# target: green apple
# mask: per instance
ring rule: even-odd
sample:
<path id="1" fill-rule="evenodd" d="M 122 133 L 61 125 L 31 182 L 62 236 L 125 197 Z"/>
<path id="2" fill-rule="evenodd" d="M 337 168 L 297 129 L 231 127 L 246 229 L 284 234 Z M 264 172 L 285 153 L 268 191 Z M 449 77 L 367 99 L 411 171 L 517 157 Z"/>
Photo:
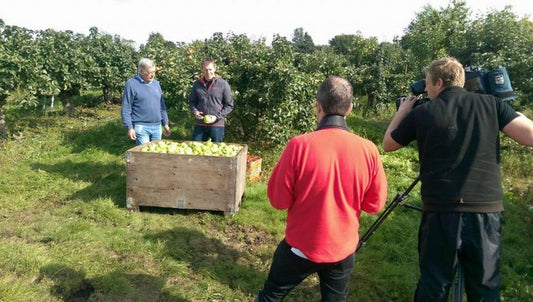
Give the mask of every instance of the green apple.
<path id="1" fill-rule="evenodd" d="M 169 153 L 174 154 L 199 155 L 208 156 L 217 156 L 232 157 L 237 156 L 243 147 L 235 144 L 227 144 L 223 142 L 215 143 L 210 140 L 203 142 L 197 142 L 199 141 L 186 142 L 160 141 L 156 143 L 149 143 L 140 150 L 144 152 Z"/>
<path id="2" fill-rule="evenodd" d="M 204 123 L 210 124 L 215 122 L 216 120 L 216 116 L 212 115 L 204 115 L 203 122 L 204 120 Z"/>

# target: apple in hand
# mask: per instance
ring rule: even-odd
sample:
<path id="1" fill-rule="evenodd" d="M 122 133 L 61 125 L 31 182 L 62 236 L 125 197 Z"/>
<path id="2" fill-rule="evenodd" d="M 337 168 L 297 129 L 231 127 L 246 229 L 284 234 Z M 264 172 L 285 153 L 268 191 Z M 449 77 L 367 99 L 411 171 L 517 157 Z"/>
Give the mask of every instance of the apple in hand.
<path id="1" fill-rule="evenodd" d="M 210 124 L 215 122 L 216 120 L 216 116 L 212 115 L 204 115 L 203 119 L 204 123 Z"/>

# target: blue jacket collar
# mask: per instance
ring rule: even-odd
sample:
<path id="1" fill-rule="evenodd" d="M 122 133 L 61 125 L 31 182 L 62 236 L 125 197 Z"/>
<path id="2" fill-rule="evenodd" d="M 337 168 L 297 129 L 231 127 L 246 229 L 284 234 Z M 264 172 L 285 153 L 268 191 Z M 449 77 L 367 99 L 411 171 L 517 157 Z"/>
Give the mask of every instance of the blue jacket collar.
<path id="1" fill-rule="evenodd" d="M 151 81 L 153 82 L 145 82 L 139 74 L 138 73 L 135 77 L 135 79 L 136 79 L 141 83 L 149 85 L 150 84 L 154 82 L 155 80 L 155 79 Z"/>

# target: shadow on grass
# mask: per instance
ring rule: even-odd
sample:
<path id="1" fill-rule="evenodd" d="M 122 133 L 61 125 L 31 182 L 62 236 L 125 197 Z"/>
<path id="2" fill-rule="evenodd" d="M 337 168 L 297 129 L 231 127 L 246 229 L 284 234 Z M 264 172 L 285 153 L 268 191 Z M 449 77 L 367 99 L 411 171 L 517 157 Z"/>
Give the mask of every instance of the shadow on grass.
<path id="1" fill-rule="evenodd" d="M 209 231 L 204 232 L 194 229 L 179 227 L 174 229 L 144 236 L 149 240 L 157 243 L 164 242 L 165 246 L 164 252 L 167 257 L 169 256 L 176 261 L 182 263 L 186 263 L 188 267 L 194 271 L 194 279 L 208 282 L 225 284 L 234 291 L 240 291 L 250 297 L 255 296 L 266 278 L 266 273 L 258 271 L 246 263 L 252 261 L 247 256 L 244 243 L 239 241 L 239 237 L 247 234 L 235 234 L 244 231 L 240 229 L 230 230 L 227 239 L 228 245 L 219 239 L 206 236 Z M 241 249 L 235 248 L 241 245 Z"/>
<path id="2" fill-rule="evenodd" d="M 126 131 L 122 126 L 120 120 L 116 119 L 94 126 L 82 130 L 66 131 L 63 143 L 65 145 L 72 146 L 72 153 L 80 153 L 89 148 L 93 148 L 104 151 L 110 154 L 117 155 L 123 154 L 130 148 L 135 147 L 135 142 L 129 139 L 126 135 Z"/>
<path id="3" fill-rule="evenodd" d="M 63 162 L 52 164 L 32 164 L 32 168 L 36 170 L 43 170 L 51 174 L 56 174 L 70 179 L 74 182 L 81 181 L 91 183 L 88 186 L 75 192 L 68 198 L 69 200 L 80 199 L 87 202 L 99 198 L 110 198 L 117 207 L 125 207 L 126 192 L 125 190 L 126 186 L 125 171 L 124 166 L 116 163 L 105 164 L 89 162 L 75 162 L 67 160 Z"/>
<path id="4" fill-rule="evenodd" d="M 184 302 L 189 301 L 184 298 L 169 293 L 163 290 L 165 283 L 164 279 L 143 274 L 130 274 L 117 271 L 104 275 L 91 278 L 87 278 L 86 273 L 83 269 L 74 269 L 73 267 L 63 264 L 56 263 L 47 265 L 41 268 L 39 277 L 36 282 L 41 282 L 46 279 L 52 280 L 53 285 L 50 290 L 52 295 L 63 301 L 71 302 L 94 301 L 171 301 Z"/>
<path id="5" fill-rule="evenodd" d="M 65 132 L 65 138 L 62 144 L 74 147 L 71 152 L 76 153 L 80 153 L 89 148 L 95 148 L 114 155 L 122 155 L 129 149 L 135 146 L 135 141 L 131 140 L 127 137 L 127 132 L 121 123 L 120 116 L 115 119 L 106 121 L 106 122 L 89 127 Z M 168 137 L 162 137 L 163 139 L 178 140 L 190 140 L 191 136 L 193 119 L 185 112 L 173 112 L 172 114 L 176 121 L 170 123 L 172 134 Z"/>

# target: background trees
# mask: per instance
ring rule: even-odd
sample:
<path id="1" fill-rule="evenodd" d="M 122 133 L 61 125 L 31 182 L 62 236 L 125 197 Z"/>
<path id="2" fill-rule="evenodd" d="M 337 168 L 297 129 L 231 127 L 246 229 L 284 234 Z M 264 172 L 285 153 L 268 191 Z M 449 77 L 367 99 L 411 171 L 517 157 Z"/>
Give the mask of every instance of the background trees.
<path id="1" fill-rule="evenodd" d="M 100 88 L 104 102 L 117 102 L 120 100 L 118 97 L 122 91 L 126 77 L 127 78 L 136 71 L 136 67 L 134 63 L 137 58 L 137 53 L 132 42 L 122 40 L 119 36 L 112 36 L 109 34 L 100 33 L 96 27 L 92 27 L 83 44 L 83 50 L 89 54 L 89 68 L 86 75 L 90 86 L 96 88 Z"/>
<path id="2" fill-rule="evenodd" d="M 315 46 L 311 37 L 303 28 L 295 28 L 292 40 L 277 35 L 270 46 L 263 40 L 253 41 L 245 35 L 214 33 L 210 39 L 189 43 L 167 41 L 161 34 L 152 33 L 146 43 L 135 49 L 132 42 L 101 32 L 94 26 L 87 36 L 69 31 L 58 32 L 53 30 L 38 31 L 7 25 L 0 19 L 0 137 L 8 137 L 4 113 L 5 105 L 10 108 L 33 108 L 54 96 L 60 100 L 66 113 L 74 114 L 75 98 L 83 91 L 98 91 L 98 97 L 80 104 L 86 106 L 109 102 L 119 102 L 124 81 L 136 73 L 136 62 L 143 56 L 152 58 L 158 66 L 158 75 L 169 107 L 182 111 L 188 111 L 187 101 L 193 81 L 200 75 L 200 60 L 207 56 L 215 58 L 218 64 L 218 71 L 232 86 L 236 103 L 235 114 L 230 114 L 228 122 L 235 138 L 241 140 L 260 140 L 275 144 L 284 141 L 293 134 L 310 130 L 314 127 L 314 116 L 312 104 L 318 83 L 329 75 L 338 75 L 348 78 L 354 87 L 356 109 L 363 114 L 374 114 L 393 105 L 396 98 L 409 93 L 409 85 L 422 77 L 421 68 L 437 57 L 455 56 L 464 64 L 490 69 L 500 66 L 506 67 L 518 98 L 512 105 L 518 107 L 529 106 L 533 97 L 533 57 L 533 25 L 530 20 L 517 17 L 510 7 L 473 18 L 464 2 L 452 0 L 446 8 L 436 9 L 428 5 L 416 14 L 403 36 L 391 42 L 379 42 L 375 37 L 365 38 L 360 34 L 335 36 L 324 46 Z M 8 111 L 7 120 L 13 111 Z"/>

